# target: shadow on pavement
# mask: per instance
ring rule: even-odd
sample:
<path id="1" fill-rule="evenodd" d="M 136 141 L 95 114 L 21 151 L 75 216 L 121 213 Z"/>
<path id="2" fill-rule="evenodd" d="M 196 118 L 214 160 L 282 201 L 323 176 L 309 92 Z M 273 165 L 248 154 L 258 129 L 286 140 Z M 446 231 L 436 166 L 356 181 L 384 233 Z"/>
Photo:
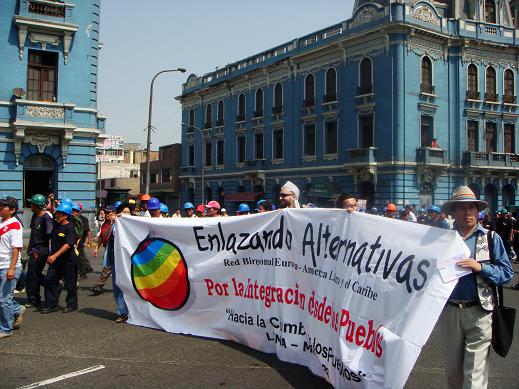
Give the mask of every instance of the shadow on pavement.
<path id="1" fill-rule="evenodd" d="M 330 384 L 323 379 L 312 374 L 309 369 L 301 365 L 293 364 L 281 361 L 273 354 L 264 353 L 231 341 L 223 341 L 217 341 L 223 345 L 253 357 L 275 369 L 288 383 L 294 387 L 299 388 L 333 388 Z M 302 370 L 306 370 L 309 374 L 301 374 Z"/>
<path id="2" fill-rule="evenodd" d="M 117 316 L 113 311 L 109 311 L 104 309 L 94 308 L 88 307 L 90 308 L 82 308 L 77 312 L 96 317 L 107 320 L 114 321 Z"/>

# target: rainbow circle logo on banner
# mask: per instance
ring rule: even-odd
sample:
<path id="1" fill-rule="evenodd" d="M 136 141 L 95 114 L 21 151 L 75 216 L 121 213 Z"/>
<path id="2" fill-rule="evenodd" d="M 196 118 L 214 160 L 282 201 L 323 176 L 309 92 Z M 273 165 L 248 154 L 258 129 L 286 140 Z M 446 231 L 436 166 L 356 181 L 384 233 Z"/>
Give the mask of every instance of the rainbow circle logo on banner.
<path id="1" fill-rule="evenodd" d="M 144 300 L 156 307 L 165 310 L 177 310 L 183 307 L 189 298 L 190 290 L 187 265 L 183 256 L 179 248 L 173 243 L 161 238 L 147 238 L 139 243 L 137 248 L 131 257 L 131 269 L 132 283 L 137 294 Z"/>

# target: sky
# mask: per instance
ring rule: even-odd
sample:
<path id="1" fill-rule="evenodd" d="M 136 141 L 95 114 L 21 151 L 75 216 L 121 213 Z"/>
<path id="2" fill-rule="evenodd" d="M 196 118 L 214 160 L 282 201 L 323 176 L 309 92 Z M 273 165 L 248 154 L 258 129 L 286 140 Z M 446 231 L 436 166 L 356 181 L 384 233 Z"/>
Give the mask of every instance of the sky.
<path id="1" fill-rule="evenodd" d="M 100 55 L 100 68 L 98 84 L 98 111 L 107 117 L 106 134 L 124 136 L 125 142 L 136 142 L 145 145 L 150 83 L 153 76 L 161 70 L 182 67 L 187 69 L 186 73 L 166 73 L 158 77 L 154 84 L 152 126 L 156 128 L 152 135 L 152 148 L 180 141 L 181 107 L 175 97 L 181 95 L 182 85 L 191 73 L 201 75 L 239 60 L 347 19 L 351 16 L 354 0 L 264 0 L 260 1 L 244 0 L 196 0 L 192 1 L 168 0 L 103 0 L 101 8 L 101 26 L 100 39 L 103 45 Z"/>

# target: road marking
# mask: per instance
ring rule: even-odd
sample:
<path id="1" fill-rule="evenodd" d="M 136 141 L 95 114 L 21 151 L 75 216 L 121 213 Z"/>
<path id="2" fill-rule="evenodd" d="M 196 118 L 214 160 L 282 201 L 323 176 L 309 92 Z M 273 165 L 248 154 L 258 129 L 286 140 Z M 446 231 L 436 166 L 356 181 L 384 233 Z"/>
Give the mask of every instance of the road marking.
<path id="1" fill-rule="evenodd" d="M 51 384 L 57 382 L 70 378 L 89 373 L 106 368 L 104 365 L 98 365 L 91 367 L 85 369 L 70 373 L 53 378 L 38 382 L 18 388 L 19 389 L 30 389 Z"/>

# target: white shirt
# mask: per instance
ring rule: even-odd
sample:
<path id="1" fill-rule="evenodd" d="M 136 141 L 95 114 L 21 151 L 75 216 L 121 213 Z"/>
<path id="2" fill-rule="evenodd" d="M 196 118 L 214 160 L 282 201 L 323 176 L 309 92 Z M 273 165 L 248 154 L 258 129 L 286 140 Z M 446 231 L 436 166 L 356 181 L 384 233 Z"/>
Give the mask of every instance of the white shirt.
<path id="1" fill-rule="evenodd" d="M 0 225 L 0 270 L 9 268 L 11 261 L 13 248 L 23 248 L 23 229 L 20 222 L 16 218 L 12 217 L 4 221 Z M 21 267 L 21 251 L 18 256 L 16 267 Z"/>

